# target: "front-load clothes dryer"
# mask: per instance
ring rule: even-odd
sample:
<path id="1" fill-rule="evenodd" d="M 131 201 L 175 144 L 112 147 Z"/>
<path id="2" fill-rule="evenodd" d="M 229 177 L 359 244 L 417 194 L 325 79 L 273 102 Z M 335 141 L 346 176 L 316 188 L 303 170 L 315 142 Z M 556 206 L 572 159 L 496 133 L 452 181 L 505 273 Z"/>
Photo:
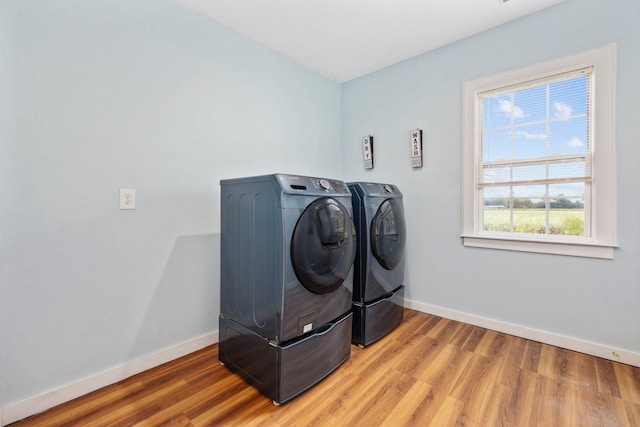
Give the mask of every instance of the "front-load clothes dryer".
<path id="1" fill-rule="evenodd" d="M 406 229 L 402 193 L 395 185 L 363 182 L 348 183 L 352 196 L 353 216 L 357 231 L 357 250 L 354 267 L 353 300 L 353 323 L 352 342 L 362 347 L 366 346 L 385 336 L 399 325 L 403 318 L 403 309 Z"/>
<path id="2" fill-rule="evenodd" d="M 356 232 L 352 217 L 351 193 L 344 182 L 337 180 L 280 174 L 221 180 L 221 275 L 219 360 L 277 403 L 285 402 L 306 390 L 333 371 L 350 356 L 352 317 L 352 268 L 356 252 Z"/>

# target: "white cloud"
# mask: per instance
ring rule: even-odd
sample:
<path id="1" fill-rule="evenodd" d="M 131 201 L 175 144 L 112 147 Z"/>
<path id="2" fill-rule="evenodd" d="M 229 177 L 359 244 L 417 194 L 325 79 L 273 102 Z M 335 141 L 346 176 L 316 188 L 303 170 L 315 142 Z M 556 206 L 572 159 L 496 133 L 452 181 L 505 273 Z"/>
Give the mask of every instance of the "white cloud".
<path id="1" fill-rule="evenodd" d="M 573 148 L 581 147 L 585 144 L 578 138 L 573 138 L 567 142 L 566 145 Z"/>
<path id="2" fill-rule="evenodd" d="M 556 101 L 554 104 L 555 111 L 554 113 L 555 117 L 561 119 L 565 119 L 563 120 L 569 119 L 573 111 L 571 107 L 564 103 Z"/>
<path id="3" fill-rule="evenodd" d="M 532 133 L 525 131 L 518 131 L 514 133 L 516 137 L 520 137 L 524 138 L 528 140 L 532 140 L 539 139 L 543 140 L 547 138 L 547 135 L 543 133 Z"/>
<path id="4" fill-rule="evenodd" d="M 509 116 L 513 114 L 514 118 L 523 118 L 524 114 L 521 108 L 515 105 L 511 101 L 505 100 L 499 100 L 499 110 Z"/>

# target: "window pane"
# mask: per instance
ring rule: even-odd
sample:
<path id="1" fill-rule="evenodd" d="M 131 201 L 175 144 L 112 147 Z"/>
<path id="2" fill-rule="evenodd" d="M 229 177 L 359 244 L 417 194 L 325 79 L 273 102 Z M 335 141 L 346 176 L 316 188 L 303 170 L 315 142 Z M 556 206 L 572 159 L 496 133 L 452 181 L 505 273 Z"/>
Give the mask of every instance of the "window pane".
<path id="1" fill-rule="evenodd" d="M 546 198 L 546 185 L 530 185 L 526 186 L 513 186 L 513 198 L 524 198 L 540 200 Z"/>
<path id="2" fill-rule="evenodd" d="M 512 220 L 512 231 L 517 233 L 540 234 L 547 234 L 547 216 L 548 212 L 546 209 L 546 186 L 542 185 L 537 186 L 522 186 L 514 187 L 511 216 Z M 534 195 L 538 197 L 530 197 Z"/>
<path id="3" fill-rule="evenodd" d="M 570 184 L 559 184 L 549 185 L 549 191 L 550 197 L 549 204 L 550 208 L 549 215 L 549 230 L 550 234 L 584 236 L 584 223 L 585 219 L 584 204 L 585 183 L 572 183 Z"/>
<path id="4" fill-rule="evenodd" d="M 549 197 L 560 198 L 564 197 L 566 198 L 578 200 L 578 199 L 583 201 L 585 192 L 585 183 L 581 182 L 576 183 L 556 184 L 549 185 Z"/>
<path id="5" fill-rule="evenodd" d="M 540 208 L 533 208 L 523 209 L 525 208 L 514 209 L 513 214 L 513 226 L 514 232 L 522 233 L 541 234 L 546 234 L 546 211 L 544 207 Z"/>
<path id="6" fill-rule="evenodd" d="M 514 122 L 517 123 L 541 121 L 545 121 L 547 116 L 546 99 L 547 95 L 546 90 L 546 85 L 543 85 L 516 91 L 513 97 L 514 101 L 513 103 L 514 111 L 520 112 L 516 116 L 514 113 Z"/>
<path id="7" fill-rule="evenodd" d="M 513 157 L 517 159 L 542 157 L 547 155 L 547 138 L 546 123 L 541 124 L 522 126 L 515 129 L 513 134 L 514 138 Z"/>
<path id="8" fill-rule="evenodd" d="M 551 117 L 565 119 L 575 115 L 583 115 L 587 113 L 587 91 L 588 77 L 585 75 L 553 83 L 549 85 Z"/>
<path id="9" fill-rule="evenodd" d="M 483 231 L 500 232 L 511 232 L 511 210 L 501 205 L 492 205 L 490 206 L 485 206 L 483 214 L 484 218 Z"/>
<path id="10" fill-rule="evenodd" d="M 489 188 L 484 190 L 483 231 L 506 232 L 583 236 L 585 216 L 584 209 L 584 199 L 585 183 L 571 183 L 565 184 L 539 185 Z"/>
<path id="11" fill-rule="evenodd" d="M 489 161 L 494 161 L 502 159 L 511 159 L 511 137 L 508 129 L 504 129 L 500 130 L 484 130 L 482 144 L 483 152 L 482 154 L 484 162 Z"/>
<path id="12" fill-rule="evenodd" d="M 545 202 L 547 185 L 531 185 L 529 186 L 517 186 L 513 187 L 513 231 L 520 233 L 546 234 L 546 206 Z"/>
<path id="13" fill-rule="evenodd" d="M 496 96 L 484 99 L 483 106 L 483 129 L 489 129 L 502 127 L 511 125 L 512 106 L 511 94 Z M 518 110 L 516 110 L 515 115 L 519 114 Z"/>
<path id="14" fill-rule="evenodd" d="M 484 231 L 503 232 L 511 232 L 510 217 L 510 191 L 510 187 L 491 187 L 483 190 L 482 193 L 484 197 L 483 220 L 482 228 Z"/>
<path id="15" fill-rule="evenodd" d="M 585 161 L 580 161 L 578 162 L 571 162 L 551 164 L 549 167 L 549 178 L 556 178 L 563 177 L 561 178 L 572 177 L 585 177 Z"/>
<path id="16" fill-rule="evenodd" d="M 505 182 L 510 181 L 511 172 L 511 168 L 498 167 L 493 168 L 485 168 L 483 172 L 483 182 L 488 183 L 501 183 Z"/>
<path id="17" fill-rule="evenodd" d="M 482 189 L 484 197 L 485 203 L 486 206 L 488 200 L 495 199 L 506 199 L 510 198 L 511 191 L 510 187 L 490 187 L 483 190 Z"/>
<path id="18" fill-rule="evenodd" d="M 569 154 L 584 153 L 588 151 L 587 128 L 587 118 L 583 116 L 568 120 L 554 121 L 550 123 L 550 154 Z"/>
<path id="19" fill-rule="evenodd" d="M 517 166 L 513 167 L 513 181 L 537 180 L 546 179 L 546 171 L 547 169 L 545 165 L 534 165 L 532 166 Z"/>

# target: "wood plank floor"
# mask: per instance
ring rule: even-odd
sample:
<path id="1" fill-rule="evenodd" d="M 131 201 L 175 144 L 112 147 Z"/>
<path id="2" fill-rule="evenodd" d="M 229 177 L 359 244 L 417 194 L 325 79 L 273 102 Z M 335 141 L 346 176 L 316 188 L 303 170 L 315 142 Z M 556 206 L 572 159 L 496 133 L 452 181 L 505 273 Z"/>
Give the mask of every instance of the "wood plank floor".
<path id="1" fill-rule="evenodd" d="M 640 369 L 626 365 L 410 310 L 405 310 L 405 320 L 391 335 L 364 349 L 353 346 L 351 358 L 331 375 L 302 395 L 281 407 L 276 405 L 217 362 L 218 346 L 214 345 L 140 374 L 14 424 L 18 427 L 35 426 L 351 426 L 615 426 L 640 427 Z"/>

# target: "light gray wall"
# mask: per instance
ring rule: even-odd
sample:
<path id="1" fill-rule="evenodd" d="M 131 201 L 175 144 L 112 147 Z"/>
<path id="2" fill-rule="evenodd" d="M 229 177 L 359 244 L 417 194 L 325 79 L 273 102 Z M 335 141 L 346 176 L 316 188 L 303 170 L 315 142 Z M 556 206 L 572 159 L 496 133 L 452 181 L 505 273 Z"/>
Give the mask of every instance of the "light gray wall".
<path id="1" fill-rule="evenodd" d="M 640 171 L 636 165 L 640 156 L 640 121 L 638 117 L 640 62 L 640 3 L 636 0 L 568 0 L 554 7 L 344 84 L 342 110 L 343 164 L 345 179 L 396 183 L 404 193 L 409 237 L 408 246 L 407 299 L 533 329 L 640 353 L 640 229 L 638 217 L 640 210 Z M 463 247 L 461 240 L 461 135 L 463 82 L 612 43 L 618 42 L 617 143 L 618 216 L 620 250 L 616 250 L 614 261 L 489 250 Z M 413 171 L 409 161 L 409 131 L 416 128 L 424 129 L 424 168 Z M 365 172 L 362 167 L 361 137 L 368 134 L 375 137 L 375 170 Z"/>
<path id="2" fill-rule="evenodd" d="M 170 0 L 2 0 L 0 7 L 0 154 L 2 201 L 0 205 L 1 242 L 0 335 L 0 406 L 33 396 L 216 330 L 219 301 L 219 179 L 274 172 L 329 176 L 340 176 L 340 86 Z M 137 189 L 137 210 L 124 212 L 118 209 L 119 188 Z"/>

